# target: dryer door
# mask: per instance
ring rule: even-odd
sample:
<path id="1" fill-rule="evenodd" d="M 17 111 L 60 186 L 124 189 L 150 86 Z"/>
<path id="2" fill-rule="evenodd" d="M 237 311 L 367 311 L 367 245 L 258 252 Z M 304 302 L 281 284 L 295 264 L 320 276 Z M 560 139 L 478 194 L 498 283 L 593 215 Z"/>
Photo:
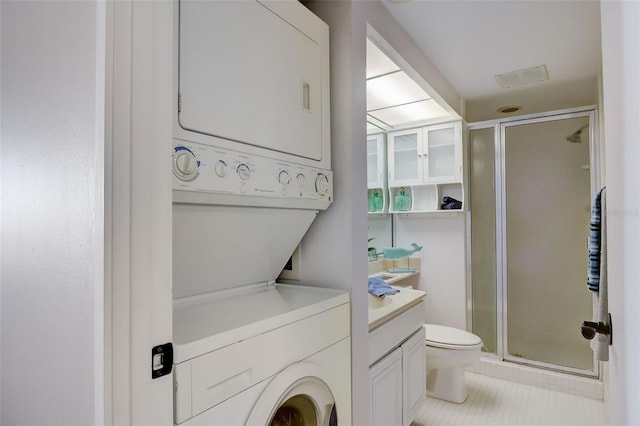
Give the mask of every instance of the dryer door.
<path id="1" fill-rule="evenodd" d="M 245 425 L 254 426 L 326 426 L 337 424 L 334 407 L 335 401 L 333 394 L 326 383 L 322 378 L 325 373 L 320 367 L 314 364 L 302 362 L 289 367 L 277 375 L 265 389 L 256 402 Z"/>

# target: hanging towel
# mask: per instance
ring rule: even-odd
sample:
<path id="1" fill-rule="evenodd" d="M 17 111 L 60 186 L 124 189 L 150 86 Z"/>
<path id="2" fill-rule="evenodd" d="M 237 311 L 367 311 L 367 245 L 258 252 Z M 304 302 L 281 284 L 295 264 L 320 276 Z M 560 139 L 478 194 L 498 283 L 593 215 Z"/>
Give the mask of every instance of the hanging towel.
<path id="1" fill-rule="evenodd" d="M 607 259 L 607 243 L 606 194 L 602 190 L 599 195 L 601 195 L 600 251 L 599 278 L 599 292 L 593 292 L 593 321 L 598 322 L 609 323 L 608 310 L 608 294 Z M 605 361 L 609 361 L 609 336 L 597 332 L 595 336 L 590 342 L 590 346 L 594 353 L 596 360 Z"/>
<path id="2" fill-rule="evenodd" d="M 602 188 L 596 196 L 592 207 L 590 225 L 590 230 L 588 256 L 588 264 L 587 287 L 591 292 L 599 292 L 601 253 L 601 215 L 601 200 L 603 192 L 606 188 Z"/>
<path id="3" fill-rule="evenodd" d="M 387 284 L 382 278 L 378 277 L 373 277 L 368 279 L 368 292 L 373 295 L 377 297 L 382 297 L 386 295 L 391 295 L 396 294 L 400 290 L 394 289 Z"/>

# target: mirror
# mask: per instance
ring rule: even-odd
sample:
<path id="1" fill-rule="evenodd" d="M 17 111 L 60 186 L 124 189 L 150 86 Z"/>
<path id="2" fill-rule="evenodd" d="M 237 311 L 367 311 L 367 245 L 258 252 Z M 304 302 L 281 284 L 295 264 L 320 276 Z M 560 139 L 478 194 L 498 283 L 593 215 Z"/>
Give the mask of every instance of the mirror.
<path id="1" fill-rule="evenodd" d="M 383 248 L 393 246 L 394 215 L 389 213 L 389 193 L 387 185 L 387 132 L 415 127 L 426 124 L 450 120 L 457 115 L 449 108 L 444 108 L 425 89 L 428 85 L 397 53 L 397 52 L 369 26 L 368 33 L 366 59 L 367 97 L 367 181 L 369 254 L 373 248 L 377 254 L 381 254 Z M 369 260 L 375 260 L 378 256 L 370 255 Z"/>

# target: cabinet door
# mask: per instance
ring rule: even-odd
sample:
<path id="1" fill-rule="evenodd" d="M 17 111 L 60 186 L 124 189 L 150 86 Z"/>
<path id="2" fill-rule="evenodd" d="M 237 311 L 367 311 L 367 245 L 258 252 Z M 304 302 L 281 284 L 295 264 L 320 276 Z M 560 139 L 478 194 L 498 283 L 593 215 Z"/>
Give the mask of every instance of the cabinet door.
<path id="1" fill-rule="evenodd" d="M 423 179 L 422 148 L 422 142 L 423 132 L 421 128 L 388 133 L 388 148 L 389 186 L 394 186 L 413 185 L 422 183 Z"/>
<path id="2" fill-rule="evenodd" d="M 461 182 L 461 144 L 462 140 L 461 129 L 461 122 L 425 127 L 424 132 L 425 172 L 425 183 L 436 183 Z"/>
<path id="3" fill-rule="evenodd" d="M 403 383 L 403 425 L 409 426 L 415 417 L 416 413 L 426 398 L 426 354 L 424 329 L 422 327 L 402 345 Z"/>
<path id="4" fill-rule="evenodd" d="M 384 151 L 384 134 L 378 134 L 376 135 L 371 135 L 367 137 L 367 180 L 369 189 L 377 188 L 384 189 L 385 158 Z"/>
<path id="5" fill-rule="evenodd" d="M 372 426 L 399 426 L 403 424 L 403 418 L 402 383 L 403 379 L 402 364 L 402 349 L 398 348 L 392 352 L 370 368 L 370 420 Z"/>

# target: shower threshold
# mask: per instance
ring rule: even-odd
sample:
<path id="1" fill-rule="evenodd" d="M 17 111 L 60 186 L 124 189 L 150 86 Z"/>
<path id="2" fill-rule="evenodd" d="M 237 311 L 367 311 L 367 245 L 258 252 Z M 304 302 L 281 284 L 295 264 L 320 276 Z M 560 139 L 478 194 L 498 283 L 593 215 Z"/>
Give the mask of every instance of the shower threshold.
<path id="1" fill-rule="evenodd" d="M 586 377 L 564 372 L 555 371 L 508 361 L 503 361 L 494 355 L 487 354 L 483 354 L 480 361 L 473 366 L 467 368 L 467 371 L 500 379 L 542 388 L 590 398 L 597 400 L 603 400 L 604 396 L 604 389 L 603 382 L 596 377 Z"/>

